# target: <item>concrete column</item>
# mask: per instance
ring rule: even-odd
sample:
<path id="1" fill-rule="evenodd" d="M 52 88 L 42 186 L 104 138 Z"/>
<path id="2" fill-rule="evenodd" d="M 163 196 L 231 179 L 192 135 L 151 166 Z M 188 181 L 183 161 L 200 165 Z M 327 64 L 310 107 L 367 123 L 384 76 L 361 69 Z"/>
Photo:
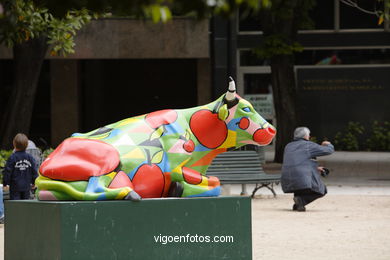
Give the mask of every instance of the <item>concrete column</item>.
<path id="1" fill-rule="evenodd" d="M 236 34 L 236 22 L 233 20 L 228 20 L 217 16 L 212 19 L 210 26 L 212 27 L 211 44 L 211 58 L 213 61 L 213 99 L 218 97 L 226 91 L 228 84 L 228 77 L 231 76 L 236 80 L 236 69 L 237 65 L 236 56 L 237 51 Z"/>
<path id="2" fill-rule="evenodd" d="M 77 60 L 51 60 L 50 71 L 51 69 L 51 143 L 53 147 L 57 146 L 62 141 L 73 133 L 79 131 L 80 121 L 81 116 L 80 113 L 80 105 L 79 98 L 80 100 L 79 87 L 79 66 Z"/>

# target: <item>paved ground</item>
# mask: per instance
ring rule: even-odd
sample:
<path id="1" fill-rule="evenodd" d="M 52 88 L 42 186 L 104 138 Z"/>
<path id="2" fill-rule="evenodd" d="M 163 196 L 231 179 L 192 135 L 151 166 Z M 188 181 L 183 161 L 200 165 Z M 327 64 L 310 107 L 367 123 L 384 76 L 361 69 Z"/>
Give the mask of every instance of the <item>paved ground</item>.
<path id="1" fill-rule="evenodd" d="M 296 212 L 291 210 L 293 202 L 291 194 L 283 194 L 279 185 L 274 188 L 278 195 L 275 199 L 267 189 L 261 189 L 256 198 L 252 200 L 252 226 L 253 248 L 253 259 L 291 260 L 298 259 L 340 259 L 369 260 L 390 259 L 390 182 L 384 181 L 367 181 L 366 177 L 357 178 L 340 178 L 326 179 L 329 194 L 307 206 L 307 212 Z M 224 188 L 225 192 L 229 191 L 234 195 L 238 195 L 241 191 L 240 184 Z M 247 185 L 248 193 L 252 190 L 253 186 Z"/>
<path id="2" fill-rule="evenodd" d="M 293 202 L 291 194 L 283 194 L 280 185 L 274 187 L 278 198 L 273 198 L 268 190 L 262 189 L 257 197 L 252 200 L 252 218 L 253 252 L 254 259 L 292 260 L 297 259 L 340 259 L 345 260 L 349 259 L 364 260 L 390 259 L 390 153 L 346 152 L 337 152 L 330 156 L 319 158 L 322 165 L 331 169 L 331 175 L 324 180 L 328 187 L 328 195 L 307 206 L 307 212 L 295 212 L 291 210 Z M 281 164 L 269 163 L 264 166 L 266 173 L 280 173 Z M 240 185 L 223 188 L 233 194 L 239 194 L 242 189 Z M 267 152 L 266 157 L 268 161 L 272 161 L 273 154 Z M 247 185 L 246 189 L 250 193 L 253 186 Z"/>
<path id="3" fill-rule="evenodd" d="M 307 206 L 307 212 L 291 212 L 292 200 L 291 196 L 280 196 L 276 198 L 266 198 L 254 199 L 252 205 L 252 217 L 253 251 L 254 259 L 292 260 L 299 259 L 334 260 L 339 259 L 346 260 L 350 259 L 359 260 L 390 260 L 390 196 L 331 194 Z"/>

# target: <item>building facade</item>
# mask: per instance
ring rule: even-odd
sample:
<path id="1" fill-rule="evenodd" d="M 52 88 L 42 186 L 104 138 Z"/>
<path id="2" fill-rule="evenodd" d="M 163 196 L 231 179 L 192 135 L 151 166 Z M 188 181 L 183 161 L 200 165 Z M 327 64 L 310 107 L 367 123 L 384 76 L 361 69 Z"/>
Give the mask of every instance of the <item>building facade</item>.
<path id="1" fill-rule="evenodd" d="M 105 19 L 92 22 L 77 34 L 75 54 L 64 57 L 47 56 L 41 74 L 33 114 L 30 135 L 31 140 L 38 141 L 41 137 L 52 146 L 56 146 L 65 138 L 76 132 L 85 132 L 125 118 L 167 108 L 186 108 L 209 102 L 211 98 L 210 80 L 209 25 L 207 20 L 183 19 L 178 18 L 165 24 L 155 24 L 142 21 L 126 19 Z M 0 90 L 3 94 L 2 102 L 7 103 L 6 98 L 12 87 L 12 51 L 3 47 L 0 51 L 0 64 L 1 68 Z"/>
<path id="2" fill-rule="evenodd" d="M 165 24 L 157 24 L 127 19 L 106 19 L 94 21 L 83 29 L 77 36 L 75 54 L 64 57 L 47 57 L 43 66 L 33 116 L 30 135 L 33 140 L 44 139 L 53 146 L 75 132 L 85 132 L 125 118 L 165 108 L 185 108 L 207 103 L 225 92 L 229 75 L 237 80 L 238 93 L 252 102 L 260 114 L 277 126 L 273 104 L 270 67 L 266 61 L 253 54 L 252 50 L 263 42 L 261 27 L 256 17 L 241 18 L 239 14 L 237 19 L 226 20 L 218 17 L 201 21 L 179 18 Z M 375 16 L 346 5 L 339 0 L 319 1 L 310 14 L 314 22 L 314 29 L 299 31 L 298 40 L 305 50 L 295 55 L 299 111 L 302 116 L 302 124 L 310 127 L 315 136 L 331 138 L 350 121 L 370 124 L 373 120 L 390 121 L 390 103 L 388 99 L 390 92 L 390 38 L 389 20 L 379 25 Z M 0 90 L 3 94 L 0 101 L 4 103 L 12 85 L 12 55 L 9 49 L 0 47 Z M 372 0 L 358 1 L 366 9 L 372 8 Z"/>
<path id="3" fill-rule="evenodd" d="M 338 0 L 318 1 L 310 15 L 314 23 L 314 29 L 299 31 L 298 41 L 303 47 L 303 51 L 295 55 L 295 72 L 298 96 L 298 110 L 301 116 L 301 124 L 308 126 L 312 129 L 312 133 L 319 138 L 332 138 L 340 131 L 345 128 L 348 122 L 358 122 L 369 128 L 374 121 L 390 121 L 390 105 L 388 101 L 390 96 L 390 33 L 388 20 L 378 25 L 378 17 L 372 14 L 347 5 Z M 236 48 L 230 51 L 236 54 L 236 63 L 239 93 L 251 100 L 262 114 L 276 125 L 272 99 L 271 70 L 267 61 L 257 57 L 252 51 L 253 48 L 260 46 L 263 40 L 263 35 L 257 19 L 252 17 L 240 19 L 234 23 L 236 27 Z M 360 8 L 373 11 L 373 1 L 359 1 Z"/>

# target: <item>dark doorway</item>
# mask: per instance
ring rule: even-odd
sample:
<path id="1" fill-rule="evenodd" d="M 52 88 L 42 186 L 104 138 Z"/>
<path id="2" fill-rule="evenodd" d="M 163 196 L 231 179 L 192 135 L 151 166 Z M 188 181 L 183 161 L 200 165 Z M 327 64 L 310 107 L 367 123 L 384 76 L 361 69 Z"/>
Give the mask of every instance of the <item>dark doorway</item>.
<path id="1" fill-rule="evenodd" d="M 82 66 L 82 82 L 81 84 L 83 93 L 82 102 L 83 111 L 82 124 L 82 131 L 85 132 L 127 118 L 158 110 L 170 108 L 176 109 L 192 107 L 197 105 L 196 59 L 155 59 L 135 60 L 87 60 L 81 61 Z"/>

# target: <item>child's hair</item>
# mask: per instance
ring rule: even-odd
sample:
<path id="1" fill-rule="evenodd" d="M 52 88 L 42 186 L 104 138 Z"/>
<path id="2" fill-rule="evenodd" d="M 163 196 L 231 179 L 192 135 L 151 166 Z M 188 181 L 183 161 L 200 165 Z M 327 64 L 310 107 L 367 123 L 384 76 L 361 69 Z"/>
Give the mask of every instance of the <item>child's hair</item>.
<path id="1" fill-rule="evenodd" d="M 26 135 L 21 133 L 19 133 L 14 137 L 13 142 L 14 148 L 19 151 L 25 151 L 28 145 L 28 139 Z"/>

